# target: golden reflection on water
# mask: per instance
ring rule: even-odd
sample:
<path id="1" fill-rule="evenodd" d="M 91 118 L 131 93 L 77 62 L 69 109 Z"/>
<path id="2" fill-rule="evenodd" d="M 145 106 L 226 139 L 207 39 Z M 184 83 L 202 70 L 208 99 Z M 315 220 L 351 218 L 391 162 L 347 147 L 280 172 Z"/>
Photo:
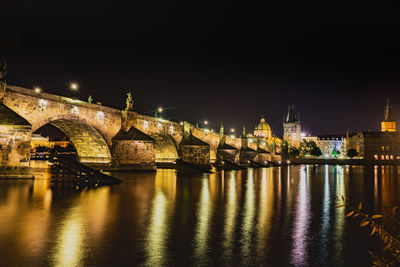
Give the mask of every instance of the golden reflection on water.
<path id="1" fill-rule="evenodd" d="M 225 211 L 224 234 L 223 246 L 224 248 L 224 256 L 226 261 L 230 261 L 233 257 L 234 238 L 235 238 L 234 234 L 236 222 L 237 210 L 236 182 L 236 177 L 235 177 L 238 172 L 232 171 L 228 180 L 227 197 Z"/>
<path id="2" fill-rule="evenodd" d="M 200 198 L 198 203 L 197 222 L 195 230 L 194 242 L 195 242 L 194 254 L 198 265 L 204 265 L 207 259 L 207 247 L 209 236 L 210 221 L 212 212 L 212 204 L 210 196 L 209 179 L 206 174 L 204 175 L 201 182 L 201 187 Z M 209 174 L 212 176 L 216 174 Z"/>
<path id="3" fill-rule="evenodd" d="M 55 266 L 80 266 L 83 264 L 82 259 L 84 251 L 84 242 L 85 238 L 84 223 L 85 214 L 82 214 L 80 207 L 75 207 L 70 209 L 59 230 L 59 234 L 57 238 L 57 244 L 55 249 L 54 262 Z"/>
<path id="4" fill-rule="evenodd" d="M 246 261 L 250 260 L 250 254 L 251 250 L 250 249 L 253 226 L 254 226 L 255 206 L 254 181 L 253 169 L 247 169 L 247 178 L 245 196 L 243 219 L 242 228 L 241 250 L 242 254 L 243 261 L 246 265 Z"/>
<path id="5" fill-rule="evenodd" d="M 258 231 L 258 254 L 262 256 L 265 252 L 265 248 L 268 247 L 266 244 L 269 233 L 271 229 L 271 224 L 273 212 L 274 200 L 273 179 L 272 168 L 267 168 L 262 169 L 261 185 L 261 189 L 259 193 L 259 203 L 260 201 L 257 227 Z"/>
<path id="6" fill-rule="evenodd" d="M 162 171 L 158 171 L 155 178 L 155 192 L 149 224 L 146 236 L 146 244 L 145 248 L 146 252 L 146 259 L 145 266 L 161 266 L 165 265 L 165 261 L 167 258 L 167 242 L 170 225 L 169 219 L 172 215 L 173 210 L 172 209 L 176 193 L 176 175 L 174 171 L 168 170 L 164 170 Z"/>

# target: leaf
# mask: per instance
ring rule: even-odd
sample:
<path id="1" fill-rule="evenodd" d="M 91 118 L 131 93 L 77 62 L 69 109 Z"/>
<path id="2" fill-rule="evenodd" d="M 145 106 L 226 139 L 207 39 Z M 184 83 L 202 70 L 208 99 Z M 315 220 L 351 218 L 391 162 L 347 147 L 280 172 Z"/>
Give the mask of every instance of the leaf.
<path id="1" fill-rule="evenodd" d="M 337 205 L 336 208 L 340 208 L 346 206 L 343 204 L 339 205 Z"/>
<path id="2" fill-rule="evenodd" d="M 341 197 L 343 201 L 345 200 L 344 196 L 342 195 Z"/>
<path id="3" fill-rule="evenodd" d="M 398 207 L 396 206 L 394 206 L 392 210 L 392 214 L 395 215 L 395 213 Z"/>
<path id="4" fill-rule="evenodd" d="M 370 235 L 372 236 L 375 232 L 376 231 L 376 227 L 374 226 L 372 231 Z"/>
<path id="5" fill-rule="evenodd" d="M 362 227 L 363 227 L 369 224 L 369 222 L 370 221 L 366 220 L 364 221 L 359 225 Z"/>
<path id="6" fill-rule="evenodd" d="M 354 214 L 354 211 L 350 211 L 345 217 L 349 217 Z"/>
<path id="7" fill-rule="evenodd" d="M 362 208 L 362 203 L 361 201 L 358 205 L 358 209 L 361 210 Z"/>
<path id="8" fill-rule="evenodd" d="M 354 218 L 360 215 L 357 213 L 355 213 L 353 217 Z"/>
<path id="9" fill-rule="evenodd" d="M 373 215 L 371 218 L 373 219 L 382 218 L 383 216 L 379 214 L 375 214 L 377 215 Z"/>

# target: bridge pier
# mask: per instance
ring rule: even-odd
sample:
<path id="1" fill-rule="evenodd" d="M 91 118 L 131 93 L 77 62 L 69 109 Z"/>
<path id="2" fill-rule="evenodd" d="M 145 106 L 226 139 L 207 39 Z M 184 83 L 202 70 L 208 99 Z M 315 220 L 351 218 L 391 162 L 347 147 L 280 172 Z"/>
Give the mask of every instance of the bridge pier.
<path id="1" fill-rule="evenodd" d="M 30 158 L 31 136 L 31 129 L 32 127 L 29 122 L 10 109 L 2 103 L 0 103 L 0 164 L 1 174 L 24 172 L 26 172 L 29 166 Z"/>

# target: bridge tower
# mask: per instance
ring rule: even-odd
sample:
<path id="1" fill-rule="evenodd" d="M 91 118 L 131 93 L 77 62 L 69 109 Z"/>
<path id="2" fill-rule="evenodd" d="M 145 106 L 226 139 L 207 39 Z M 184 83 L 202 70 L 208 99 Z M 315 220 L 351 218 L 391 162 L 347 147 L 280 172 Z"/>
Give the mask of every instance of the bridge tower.
<path id="1" fill-rule="evenodd" d="M 287 141 L 290 145 L 297 147 L 298 147 L 301 141 L 301 124 L 299 116 L 299 114 L 296 115 L 294 109 L 294 105 L 289 105 L 287 114 L 283 119 L 283 139 Z"/>

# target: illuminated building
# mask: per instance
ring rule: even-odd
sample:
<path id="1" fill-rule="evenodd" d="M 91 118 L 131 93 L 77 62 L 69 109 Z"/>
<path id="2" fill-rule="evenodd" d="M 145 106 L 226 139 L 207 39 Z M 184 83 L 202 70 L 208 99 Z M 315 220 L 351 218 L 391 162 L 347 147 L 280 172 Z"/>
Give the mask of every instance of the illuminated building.
<path id="1" fill-rule="evenodd" d="M 318 135 L 317 138 L 316 143 L 317 145 L 320 149 L 322 153 L 322 156 L 326 158 L 337 158 L 345 156 L 347 152 L 346 147 L 346 139 L 344 136 L 340 135 Z"/>
<path id="2" fill-rule="evenodd" d="M 391 106 L 389 104 L 389 98 L 387 98 L 387 103 L 384 110 L 384 121 L 381 122 L 381 131 L 384 132 L 388 131 L 389 132 L 395 132 L 396 130 L 396 123 L 392 118 Z"/>

